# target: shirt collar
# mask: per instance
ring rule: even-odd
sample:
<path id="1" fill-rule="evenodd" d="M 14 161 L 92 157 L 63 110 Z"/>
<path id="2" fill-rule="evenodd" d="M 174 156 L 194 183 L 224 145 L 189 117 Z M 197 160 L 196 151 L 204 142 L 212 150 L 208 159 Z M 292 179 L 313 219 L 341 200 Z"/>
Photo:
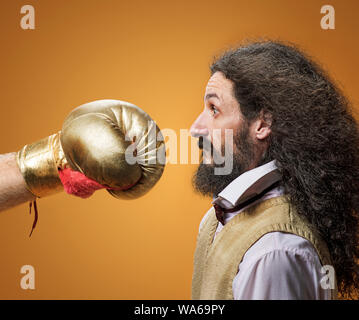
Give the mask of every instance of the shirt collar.
<path id="1" fill-rule="evenodd" d="M 274 160 L 263 165 L 250 170 L 245 172 L 238 177 L 234 180 L 225 188 L 224 188 L 212 202 L 213 204 L 217 204 L 227 209 L 232 208 L 245 201 L 259 194 L 269 187 L 274 183 L 281 179 L 281 175 L 276 164 Z"/>

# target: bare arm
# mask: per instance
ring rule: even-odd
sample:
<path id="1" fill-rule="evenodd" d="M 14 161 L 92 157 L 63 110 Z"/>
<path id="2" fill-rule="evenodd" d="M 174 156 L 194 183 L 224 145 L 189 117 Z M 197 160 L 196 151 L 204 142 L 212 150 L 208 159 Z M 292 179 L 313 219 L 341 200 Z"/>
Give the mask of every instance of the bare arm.
<path id="1" fill-rule="evenodd" d="M 27 190 L 25 182 L 16 162 L 16 153 L 10 153 L 6 154 L 0 155 L 0 211 L 2 211 L 23 203 L 34 200 L 35 196 L 31 192 Z"/>

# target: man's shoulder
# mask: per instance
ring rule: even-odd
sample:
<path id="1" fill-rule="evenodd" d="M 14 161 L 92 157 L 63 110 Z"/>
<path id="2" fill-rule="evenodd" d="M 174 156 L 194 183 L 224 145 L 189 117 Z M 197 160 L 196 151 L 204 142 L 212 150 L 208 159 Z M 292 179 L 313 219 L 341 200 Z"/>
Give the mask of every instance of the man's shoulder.
<path id="1" fill-rule="evenodd" d="M 232 282 L 234 299 L 331 299 L 331 291 L 322 289 L 320 285 L 320 280 L 322 276 L 322 267 L 318 255 L 310 242 L 304 238 L 293 234 L 275 231 L 268 233 L 261 237 L 245 254 L 242 261 L 239 265 L 238 272 Z"/>
<path id="2" fill-rule="evenodd" d="M 210 207 L 207 212 L 206 212 L 201 220 L 199 227 L 199 232 L 200 232 L 203 226 L 205 221 L 206 221 L 210 214 L 213 210 L 213 207 Z"/>
<path id="3" fill-rule="evenodd" d="M 318 255 L 316 251 L 310 241 L 298 235 L 284 232 L 277 231 L 273 231 L 265 234 L 254 243 L 247 251 L 243 257 L 242 263 L 252 263 L 258 260 L 267 255 L 276 253 L 277 252 L 282 254 L 284 253 L 293 257 L 311 262 L 317 264 L 319 261 Z"/>

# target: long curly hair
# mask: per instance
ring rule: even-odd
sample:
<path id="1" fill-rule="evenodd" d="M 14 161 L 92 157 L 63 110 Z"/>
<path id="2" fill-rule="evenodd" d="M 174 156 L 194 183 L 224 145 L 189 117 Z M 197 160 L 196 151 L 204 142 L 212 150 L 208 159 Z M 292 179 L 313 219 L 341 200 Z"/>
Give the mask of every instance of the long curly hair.
<path id="1" fill-rule="evenodd" d="M 283 177 L 283 184 L 292 204 L 296 207 L 298 213 L 306 217 L 327 244 L 335 270 L 339 297 L 344 299 L 359 298 L 359 270 L 358 266 L 359 250 L 359 132 L 353 113 L 352 106 L 341 90 L 321 67 L 293 44 L 281 41 L 256 40 L 227 51 L 214 61 L 210 67 L 212 75 L 218 71 L 234 82 L 234 94 L 240 105 L 240 110 L 249 122 L 257 118 L 260 112 L 270 115 L 272 122 L 268 148 L 263 163 L 275 158 Z"/>

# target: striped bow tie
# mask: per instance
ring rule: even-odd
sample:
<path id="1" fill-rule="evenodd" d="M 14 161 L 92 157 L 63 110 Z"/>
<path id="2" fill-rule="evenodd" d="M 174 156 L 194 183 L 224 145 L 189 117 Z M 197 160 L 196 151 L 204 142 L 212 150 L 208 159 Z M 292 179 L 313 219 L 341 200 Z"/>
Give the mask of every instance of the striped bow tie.
<path id="1" fill-rule="evenodd" d="M 224 226 L 224 222 L 225 214 L 227 213 L 231 213 L 236 212 L 247 206 L 252 203 L 264 196 L 267 192 L 273 189 L 279 185 L 279 182 L 276 182 L 264 190 L 260 193 L 255 195 L 249 199 L 236 205 L 235 207 L 228 209 L 222 207 L 218 204 L 214 202 L 213 206 L 216 214 L 217 220 L 223 224 Z"/>

